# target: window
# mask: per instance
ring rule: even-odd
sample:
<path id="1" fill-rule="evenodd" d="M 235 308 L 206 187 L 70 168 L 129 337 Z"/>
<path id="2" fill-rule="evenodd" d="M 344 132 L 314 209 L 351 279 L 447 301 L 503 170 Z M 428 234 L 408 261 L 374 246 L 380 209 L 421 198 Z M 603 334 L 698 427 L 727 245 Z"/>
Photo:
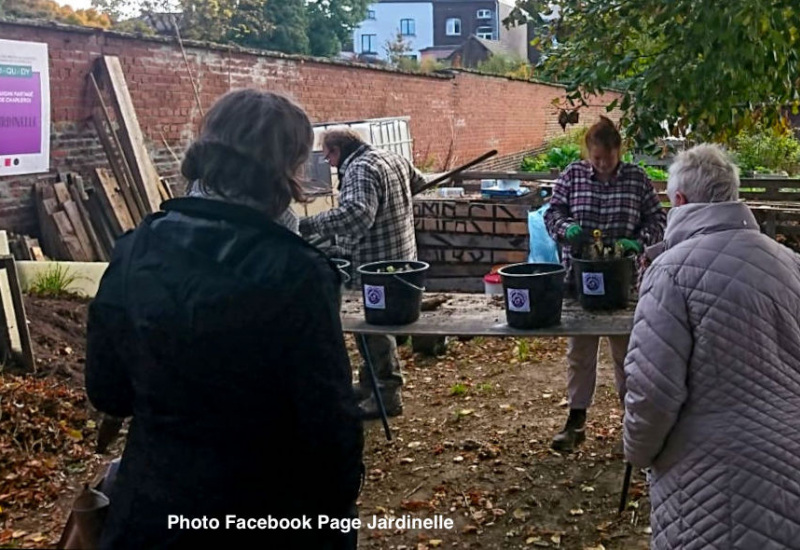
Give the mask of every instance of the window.
<path id="1" fill-rule="evenodd" d="M 480 19 L 490 19 L 492 18 L 492 14 L 490 10 L 486 9 L 480 9 L 478 10 L 477 11 L 477 18 Z"/>
<path id="2" fill-rule="evenodd" d="M 376 47 L 377 37 L 375 34 L 365 34 L 361 36 L 361 53 L 377 53 Z"/>
<path id="3" fill-rule="evenodd" d="M 446 20 L 446 36 L 461 36 L 461 20 L 458 18 L 450 18 Z"/>
<path id="4" fill-rule="evenodd" d="M 367 19 L 370 20 L 375 20 L 376 18 L 376 14 L 375 10 L 368 10 Z"/>
<path id="5" fill-rule="evenodd" d="M 487 26 L 477 27 L 476 36 L 479 38 L 489 40 L 494 40 L 494 28 Z"/>
<path id="6" fill-rule="evenodd" d="M 401 19 L 400 24 L 400 31 L 403 36 L 415 36 L 415 23 L 414 19 Z"/>

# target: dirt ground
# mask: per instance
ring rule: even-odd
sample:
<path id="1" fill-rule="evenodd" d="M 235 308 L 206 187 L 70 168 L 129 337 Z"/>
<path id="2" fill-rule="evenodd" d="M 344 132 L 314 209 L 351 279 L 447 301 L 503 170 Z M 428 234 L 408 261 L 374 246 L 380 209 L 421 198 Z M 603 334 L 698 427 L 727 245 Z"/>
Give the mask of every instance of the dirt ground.
<path id="1" fill-rule="evenodd" d="M 617 514 L 625 466 L 619 452 L 621 413 L 613 387 L 613 375 L 604 345 L 595 406 L 590 410 L 587 441 L 575 455 L 563 456 L 549 450 L 549 440 L 566 418 L 564 341 L 555 339 L 473 339 L 466 341 L 451 339 L 445 356 L 430 358 L 413 354 L 409 345 L 400 347 L 406 381 L 403 416 L 390 420 L 393 441 L 387 441 L 380 421 L 367 423 L 364 459 L 368 477 L 359 502 L 363 522 L 371 524 L 373 516 L 452 519 L 453 529 L 360 529 L 360 549 L 423 550 L 430 548 L 648 548 L 648 504 L 643 476 L 636 471 L 626 512 Z M 121 451 L 122 440 L 105 456 L 94 454 L 97 415 L 90 408 L 82 391 L 86 308 L 85 301 L 29 298 L 26 303 L 37 362 L 36 375 L 19 376 L 8 371 L 0 373 L 0 547 L 49 548 L 56 543 L 70 504 L 81 484 L 96 477 L 106 462 Z M 352 340 L 348 339 L 354 366 L 359 362 Z"/>

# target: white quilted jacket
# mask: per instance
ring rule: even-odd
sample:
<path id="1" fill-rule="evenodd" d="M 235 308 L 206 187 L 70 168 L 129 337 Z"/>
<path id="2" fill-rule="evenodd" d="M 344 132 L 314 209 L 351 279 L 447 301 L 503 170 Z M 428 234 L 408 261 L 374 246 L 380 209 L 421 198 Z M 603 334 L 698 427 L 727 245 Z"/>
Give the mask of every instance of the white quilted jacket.
<path id="1" fill-rule="evenodd" d="M 795 253 L 760 233 L 751 211 L 741 202 L 687 205 L 670 210 L 666 235 L 666 251 L 648 268 L 642 287 L 625 367 L 627 387 L 624 439 L 626 458 L 638 467 L 652 467 L 651 486 L 653 549 L 727 549 L 758 550 L 800 548 L 800 261 Z"/>

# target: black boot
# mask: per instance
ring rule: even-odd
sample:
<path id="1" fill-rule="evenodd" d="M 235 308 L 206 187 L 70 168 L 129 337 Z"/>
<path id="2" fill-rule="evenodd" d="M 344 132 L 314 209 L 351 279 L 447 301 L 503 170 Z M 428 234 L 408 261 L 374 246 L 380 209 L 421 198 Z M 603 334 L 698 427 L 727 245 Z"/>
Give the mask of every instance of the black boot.
<path id="1" fill-rule="evenodd" d="M 400 387 L 390 391 L 382 390 L 381 395 L 387 417 L 393 417 L 401 415 L 403 411 L 402 397 Z M 362 420 L 372 420 L 380 418 L 380 412 L 377 401 L 373 393 L 369 397 L 362 401 L 359 405 Z"/>
<path id="2" fill-rule="evenodd" d="M 585 431 L 586 411 L 581 409 L 571 409 L 569 416 L 564 429 L 555 436 L 552 441 L 551 447 L 558 452 L 567 453 L 573 452 L 585 439 Z"/>

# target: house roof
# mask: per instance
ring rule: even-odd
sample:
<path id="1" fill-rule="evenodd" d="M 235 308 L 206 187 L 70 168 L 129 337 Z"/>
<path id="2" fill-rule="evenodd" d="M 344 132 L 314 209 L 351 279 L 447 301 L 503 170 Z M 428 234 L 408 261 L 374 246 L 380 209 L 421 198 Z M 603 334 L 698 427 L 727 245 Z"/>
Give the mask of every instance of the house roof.
<path id="1" fill-rule="evenodd" d="M 174 34 L 174 26 L 176 23 L 180 29 L 183 25 L 183 12 L 146 12 L 137 18 L 142 20 L 159 34 Z"/>
<path id="2" fill-rule="evenodd" d="M 451 55 L 464 48 L 468 42 L 473 41 L 477 43 L 482 47 L 493 55 L 517 56 L 517 54 L 498 41 L 489 40 L 480 38 L 474 35 L 470 35 L 467 40 L 455 49 Z"/>

